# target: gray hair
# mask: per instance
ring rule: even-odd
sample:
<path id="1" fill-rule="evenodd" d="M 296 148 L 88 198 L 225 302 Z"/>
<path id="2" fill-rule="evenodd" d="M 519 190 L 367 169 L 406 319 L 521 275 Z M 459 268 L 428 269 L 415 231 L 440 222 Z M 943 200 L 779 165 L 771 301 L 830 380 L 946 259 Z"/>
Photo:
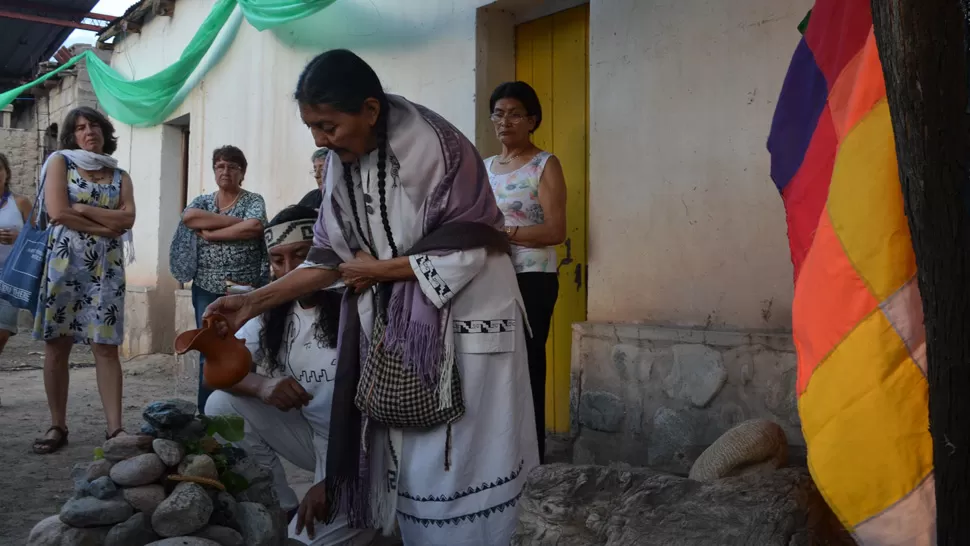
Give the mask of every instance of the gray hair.
<path id="1" fill-rule="evenodd" d="M 311 161 L 315 161 L 318 159 L 325 159 L 331 150 L 324 147 L 325 148 L 320 148 L 315 151 L 311 157 Z"/>

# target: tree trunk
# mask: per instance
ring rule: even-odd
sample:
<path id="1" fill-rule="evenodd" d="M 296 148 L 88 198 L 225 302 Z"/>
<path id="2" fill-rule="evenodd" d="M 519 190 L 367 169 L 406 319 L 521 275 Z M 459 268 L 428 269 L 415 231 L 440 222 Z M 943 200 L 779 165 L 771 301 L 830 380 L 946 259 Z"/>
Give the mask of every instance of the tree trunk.
<path id="1" fill-rule="evenodd" d="M 885 78 L 906 213 L 914 247 L 926 330 L 930 429 L 933 441 L 937 510 L 937 545 L 970 545 L 970 217 L 968 205 L 968 161 L 970 154 L 968 131 L 967 25 L 964 9 L 968 0 L 871 0 L 876 40 Z"/>

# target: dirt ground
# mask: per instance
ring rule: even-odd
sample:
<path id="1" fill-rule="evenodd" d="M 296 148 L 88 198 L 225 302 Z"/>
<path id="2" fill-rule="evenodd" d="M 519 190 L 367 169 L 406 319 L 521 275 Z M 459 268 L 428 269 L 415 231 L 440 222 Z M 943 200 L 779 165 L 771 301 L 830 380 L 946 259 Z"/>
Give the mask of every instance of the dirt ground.
<path id="1" fill-rule="evenodd" d="M 31 450 L 33 439 L 44 434 L 50 423 L 42 377 L 43 344 L 31 341 L 28 334 L 12 337 L 0 359 L 0 469 L 0 545 L 23 544 L 33 526 L 39 521 L 58 512 L 61 506 L 74 492 L 69 472 L 74 464 L 92 460 L 94 449 L 104 442 L 105 425 L 96 383 L 93 357 L 88 349 L 77 345 L 71 359 L 71 383 L 68 410 L 69 444 L 59 452 L 45 456 L 34 455 Z M 140 429 L 141 411 L 151 401 L 176 397 L 195 401 L 195 383 L 179 373 L 172 355 L 152 355 L 137 358 L 122 364 L 124 371 L 124 416 L 126 429 L 131 433 Z M 287 465 L 287 475 L 299 495 L 305 492 L 313 475 Z"/>
<path id="2" fill-rule="evenodd" d="M 93 356 L 85 346 L 76 346 L 71 358 L 71 383 L 68 407 L 69 444 L 59 452 L 45 456 L 34 455 L 30 449 L 34 438 L 43 435 L 50 423 L 42 377 L 43 344 L 31 340 L 28 333 L 12 337 L 0 359 L 0 470 L 0 540 L 0 546 L 23 544 L 33 526 L 42 519 L 58 513 L 62 505 L 74 492 L 69 472 L 74 464 L 92 460 L 94 449 L 104 442 L 105 425 L 96 382 Z M 196 381 L 179 369 L 172 355 L 150 355 L 123 362 L 124 378 L 124 416 L 126 429 L 133 433 L 140 429 L 142 409 L 152 401 L 171 398 L 182 398 L 195 402 Z M 313 475 L 284 461 L 289 481 L 299 497 L 312 485 Z M 569 461 L 569 445 L 551 436 L 547 441 L 547 462 Z"/>

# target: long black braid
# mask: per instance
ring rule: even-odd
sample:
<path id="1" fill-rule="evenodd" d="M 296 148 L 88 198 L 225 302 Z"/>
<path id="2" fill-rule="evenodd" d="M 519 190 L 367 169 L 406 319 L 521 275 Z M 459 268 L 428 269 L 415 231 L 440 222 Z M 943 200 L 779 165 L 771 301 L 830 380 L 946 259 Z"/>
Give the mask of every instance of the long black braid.
<path id="1" fill-rule="evenodd" d="M 393 235 L 389 220 L 389 217 L 386 200 L 387 156 L 388 141 L 387 132 L 387 122 L 388 114 L 386 101 L 383 101 L 377 124 L 378 158 L 377 166 L 378 170 L 378 181 L 379 203 L 381 218 L 388 242 L 392 250 L 392 257 L 398 257 L 399 253 Z M 374 247 L 368 238 L 362 227 L 356 201 L 356 195 L 351 170 L 352 164 L 344 162 L 344 179 L 347 186 L 351 207 L 358 232 L 370 251 L 371 255 L 378 258 Z"/>
<path id="2" fill-rule="evenodd" d="M 347 188 L 350 204 L 357 230 L 363 242 L 367 247 L 372 256 L 377 257 L 375 250 L 363 229 L 361 224 L 359 212 L 357 207 L 355 190 L 352 175 L 352 168 L 353 164 L 349 163 L 343 163 L 344 174 L 344 178 Z"/>
<path id="3" fill-rule="evenodd" d="M 399 253 L 394 240 L 390 224 L 386 201 L 386 173 L 388 138 L 388 132 L 387 121 L 389 114 L 382 111 L 378 123 L 378 132 L 377 136 L 378 142 L 378 185 L 380 214 L 389 245 L 392 250 L 392 257 L 398 257 Z"/>

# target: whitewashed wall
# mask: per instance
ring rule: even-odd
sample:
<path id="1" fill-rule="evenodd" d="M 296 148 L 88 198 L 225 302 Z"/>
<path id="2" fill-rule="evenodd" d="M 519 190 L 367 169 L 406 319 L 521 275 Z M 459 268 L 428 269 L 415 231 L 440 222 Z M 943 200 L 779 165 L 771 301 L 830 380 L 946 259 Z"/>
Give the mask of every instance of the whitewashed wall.
<path id="1" fill-rule="evenodd" d="M 799 36 L 796 26 L 813 3 L 809 0 L 594 0 L 591 4 L 590 53 L 590 95 L 589 320 L 646 321 L 689 326 L 785 329 L 791 326 L 792 273 L 784 212 L 780 197 L 770 179 L 766 141 L 779 92 Z"/>

